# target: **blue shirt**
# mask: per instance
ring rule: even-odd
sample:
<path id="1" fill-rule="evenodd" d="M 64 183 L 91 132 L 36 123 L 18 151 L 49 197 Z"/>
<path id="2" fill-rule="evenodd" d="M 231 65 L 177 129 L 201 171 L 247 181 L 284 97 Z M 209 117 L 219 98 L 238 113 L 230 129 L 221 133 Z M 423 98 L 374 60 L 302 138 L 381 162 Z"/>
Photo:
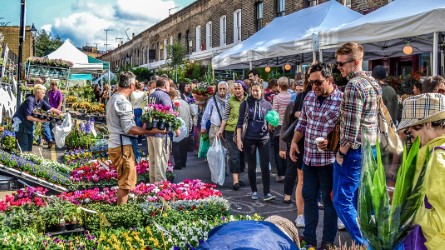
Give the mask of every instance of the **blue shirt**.
<path id="1" fill-rule="evenodd" d="M 23 132 L 28 133 L 32 133 L 33 129 L 34 122 L 28 120 L 26 117 L 31 115 L 32 114 L 34 109 L 42 109 L 46 111 L 51 109 L 51 107 L 47 102 L 43 100 L 37 101 L 36 100 L 34 95 L 29 95 L 25 100 L 19 107 L 17 111 L 14 115 L 13 117 L 15 117 L 19 118 L 22 122 L 24 130 Z"/>

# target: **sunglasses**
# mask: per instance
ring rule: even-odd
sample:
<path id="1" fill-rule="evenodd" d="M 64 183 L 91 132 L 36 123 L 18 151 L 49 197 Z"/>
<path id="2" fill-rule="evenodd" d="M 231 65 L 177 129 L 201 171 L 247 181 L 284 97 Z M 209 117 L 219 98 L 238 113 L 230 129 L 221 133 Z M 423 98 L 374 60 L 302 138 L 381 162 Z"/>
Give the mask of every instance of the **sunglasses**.
<path id="1" fill-rule="evenodd" d="M 415 131 L 417 131 L 421 129 L 423 129 L 421 128 L 425 125 L 424 124 L 421 124 L 417 125 L 409 127 L 409 129 L 411 129 Z"/>
<path id="2" fill-rule="evenodd" d="M 350 60 L 345 62 L 340 62 L 338 61 L 336 62 L 337 66 L 343 67 L 345 64 L 355 61 L 355 59 Z"/>
<path id="3" fill-rule="evenodd" d="M 308 83 L 310 85 L 321 86 L 322 84 L 326 79 L 321 79 L 319 80 L 309 80 Z"/>

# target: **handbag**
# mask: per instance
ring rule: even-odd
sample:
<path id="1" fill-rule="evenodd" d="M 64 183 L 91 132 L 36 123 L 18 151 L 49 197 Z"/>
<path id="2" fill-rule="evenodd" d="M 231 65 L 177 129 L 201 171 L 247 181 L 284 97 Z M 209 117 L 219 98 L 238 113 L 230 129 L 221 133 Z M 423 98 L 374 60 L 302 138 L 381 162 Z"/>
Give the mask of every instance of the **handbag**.
<path id="1" fill-rule="evenodd" d="M 299 120 L 297 118 L 287 129 L 281 136 L 281 140 L 285 141 L 289 143 L 292 141 L 294 133 L 295 128 L 298 123 Z"/>
<path id="2" fill-rule="evenodd" d="M 392 120 L 388 110 L 384 103 L 381 95 L 378 95 L 378 89 L 373 85 L 368 77 L 362 77 L 367 80 L 375 90 L 378 96 L 377 100 L 378 108 L 378 124 L 379 142 L 383 153 L 384 151 L 399 155 L 403 152 L 404 147 L 402 142 L 396 131 L 396 127 Z"/>
<path id="3" fill-rule="evenodd" d="M 328 144 L 327 146 L 328 150 L 335 152 L 337 151 L 339 147 L 340 137 L 340 117 L 339 117 L 333 129 L 327 136 Z"/>
<path id="4" fill-rule="evenodd" d="M 243 141 L 246 134 L 248 123 L 248 113 L 249 107 L 247 101 L 243 101 L 246 103 L 246 107 L 244 115 L 244 118 L 242 126 L 241 136 L 241 140 Z M 234 133 L 233 140 L 236 144 L 237 142 L 237 130 L 236 128 Z"/>
<path id="5" fill-rule="evenodd" d="M 291 143 L 294 134 L 295 128 L 298 123 L 299 119 L 297 118 L 286 130 L 281 136 L 280 139 L 288 143 Z M 296 111 L 301 111 L 303 107 L 303 103 L 305 95 L 303 91 L 302 93 L 299 93 L 296 98 L 299 100 L 298 105 L 296 102 L 296 106 L 293 108 L 291 116 L 293 116 Z"/>

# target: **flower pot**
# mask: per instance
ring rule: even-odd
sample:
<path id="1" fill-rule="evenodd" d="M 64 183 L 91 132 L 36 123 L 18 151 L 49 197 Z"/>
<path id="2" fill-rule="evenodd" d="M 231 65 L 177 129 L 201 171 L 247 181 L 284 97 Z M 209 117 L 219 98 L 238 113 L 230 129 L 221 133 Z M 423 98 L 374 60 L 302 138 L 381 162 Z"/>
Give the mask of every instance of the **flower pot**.
<path id="1" fill-rule="evenodd" d="M 73 223 L 71 224 L 67 224 L 66 226 L 66 230 L 76 230 L 78 228 L 78 224 L 77 223 Z"/>
<path id="2" fill-rule="evenodd" d="M 146 124 L 146 129 L 149 130 L 153 129 L 153 121 L 148 121 Z"/>
<path id="3" fill-rule="evenodd" d="M 159 121 L 158 120 L 154 120 L 150 122 L 152 123 L 152 128 L 157 128 Z"/>
<path id="4" fill-rule="evenodd" d="M 166 122 L 162 121 L 159 121 L 157 124 L 157 128 L 160 130 L 164 130 L 166 127 Z"/>
<path id="5" fill-rule="evenodd" d="M 57 125 L 62 125 L 63 121 L 64 120 L 58 119 L 56 122 Z"/>
<path id="6" fill-rule="evenodd" d="M 54 118 L 50 118 L 50 122 L 52 123 L 56 123 L 56 119 Z"/>

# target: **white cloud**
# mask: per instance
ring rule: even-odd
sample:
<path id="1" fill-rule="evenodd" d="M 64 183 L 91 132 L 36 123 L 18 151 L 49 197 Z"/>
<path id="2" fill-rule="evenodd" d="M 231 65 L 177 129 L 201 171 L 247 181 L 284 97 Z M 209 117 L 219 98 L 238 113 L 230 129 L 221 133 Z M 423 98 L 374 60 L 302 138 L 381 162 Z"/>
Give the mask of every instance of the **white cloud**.
<path id="1" fill-rule="evenodd" d="M 39 30 L 42 29 L 44 29 L 46 33 L 51 33 L 52 29 L 52 24 L 44 24 L 44 26 L 43 24 Z"/>
<path id="2" fill-rule="evenodd" d="M 108 32 L 108 50 L 117 47 L 116 38 L 123 38 L 125 42 L 127 39 L 125 32 L 129 27 L 127 34 L 131 39 L 131 33 L 138 34 L 168 16 L 169 9 L 177 6 L 173 0 L 116 0 L 112 2 L 100 3 L 84 0 L 77 0 L 72 6 L 73 13 L 65 17 L 55 17 L 53 24 L 47 24 L 43 27 L 50 28 L 54 35 L 56 34 L 65 39 L 70 39 L 78 47 L 84 46 L 87 42 L 91 46 L 95 46 L 94 43 L 98 43 L 98 49 L 104 49 L 105 40 L 105 29 L 111 29 L 112 31 Z"/>

